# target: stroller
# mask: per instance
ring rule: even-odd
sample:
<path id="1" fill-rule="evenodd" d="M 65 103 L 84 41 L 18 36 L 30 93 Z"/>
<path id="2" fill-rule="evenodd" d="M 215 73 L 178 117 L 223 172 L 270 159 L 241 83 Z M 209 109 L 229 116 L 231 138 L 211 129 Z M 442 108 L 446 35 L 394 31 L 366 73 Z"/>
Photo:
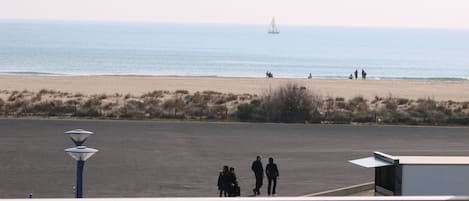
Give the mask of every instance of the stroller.
<path id="1" fill-rule="evenodd" d="M 238 184 L 234 184 L 231 188 L 229 192 L 229 197 L 237 197 L 241 195 L 240 192 L 240 188 Z"/>

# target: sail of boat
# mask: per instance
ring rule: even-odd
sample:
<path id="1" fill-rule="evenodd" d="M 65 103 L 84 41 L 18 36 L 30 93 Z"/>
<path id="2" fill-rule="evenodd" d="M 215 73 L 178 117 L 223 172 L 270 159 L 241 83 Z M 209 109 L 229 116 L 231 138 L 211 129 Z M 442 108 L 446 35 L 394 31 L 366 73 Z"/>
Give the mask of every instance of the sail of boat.
<path id="1" fill-rule="evenodd" d="M 271 34 L 279 34 L 279 32 L 275 23 L 275 18 L 272 18 L 272 20 L 269 26 L 269 28 L 268 33 Z"/>

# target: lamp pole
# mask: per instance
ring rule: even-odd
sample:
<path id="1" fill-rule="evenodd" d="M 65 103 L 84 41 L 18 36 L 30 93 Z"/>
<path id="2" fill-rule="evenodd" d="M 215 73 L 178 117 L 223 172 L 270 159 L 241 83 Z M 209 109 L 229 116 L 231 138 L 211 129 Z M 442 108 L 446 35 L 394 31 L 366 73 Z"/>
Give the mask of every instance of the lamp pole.
<path id="1" fill-rule="evenodd" d="M 76 193 L 76 198 L 82 198 L 83 196 L 83 170 L 85 161 L 79 160 L 77 162 L 76 183 L 77 188 Z"/>
<path id="2" fill-rule="evenodd" d="M 98 151 L 97 149 L 89 148 L 83 145 L 89 136 L 93 134 L 93 132 L 88 131 L 80 129 L 70 130 L 64 133 L 68 134 L 77 147 L 65 149 L 64 151 L 77 161 L 76 184 L 76 198 L 83 198 L 83 172 L 85 161 Z"/>

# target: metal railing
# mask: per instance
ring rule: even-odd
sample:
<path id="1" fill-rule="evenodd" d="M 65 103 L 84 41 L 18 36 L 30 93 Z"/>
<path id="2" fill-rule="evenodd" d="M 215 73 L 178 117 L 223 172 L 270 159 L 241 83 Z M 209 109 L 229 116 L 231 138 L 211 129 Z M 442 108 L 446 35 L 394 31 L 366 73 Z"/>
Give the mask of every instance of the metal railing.
<path id="1" fill-rule="evenodd" d="M 229 200 L 236 201 L 433 201 L 462 200 L 467 200 L 469 201 L 469 197 L 451 196 L 380 196 L 376 197 L 238 197 L 232 198 L 204 197 L 194 198 L 190 197 L 182 198 L 84 198 L 79 200 L 94 201 L 160 201 L 225 201 Z M 68 198 L 66 199 L 41 199 L 41 201 L 77 201 L 77 199 Z M 0 199 L 2 201 L 25 201 L 30 199 Z"/>

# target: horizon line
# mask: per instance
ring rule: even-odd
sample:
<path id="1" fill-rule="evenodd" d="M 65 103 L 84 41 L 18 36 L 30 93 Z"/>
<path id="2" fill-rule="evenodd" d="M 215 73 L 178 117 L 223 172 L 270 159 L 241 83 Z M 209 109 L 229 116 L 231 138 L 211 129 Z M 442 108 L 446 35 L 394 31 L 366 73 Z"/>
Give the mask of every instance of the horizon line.
<path id="1" fill-rule="evenodd" d="M 191 25 L 234 25 L 257 26 L 268 26 L 268 23 L 263 24 L 259 23 L 230 23 L 208 22 L 186 22 L 164 21 L 140 20 L 112 20 L 90 19 L 43 19 L 21 18 L 0 18 L 0 21 L 25 21 L 35 22 L 33 21 L 42 22 L 67 22 L 100 23 L 121 23 L 148 24 L 168 24 Z M 336 28 L 360 28 L 383 29 L 415 29 L 440 30 L 469 31 L 469 27 L 428 27 L 396 26 L 387 26 L 365 25 L 339 25 L 299 24 L 280 24 L 281 27 L 313 27 Z"/>

